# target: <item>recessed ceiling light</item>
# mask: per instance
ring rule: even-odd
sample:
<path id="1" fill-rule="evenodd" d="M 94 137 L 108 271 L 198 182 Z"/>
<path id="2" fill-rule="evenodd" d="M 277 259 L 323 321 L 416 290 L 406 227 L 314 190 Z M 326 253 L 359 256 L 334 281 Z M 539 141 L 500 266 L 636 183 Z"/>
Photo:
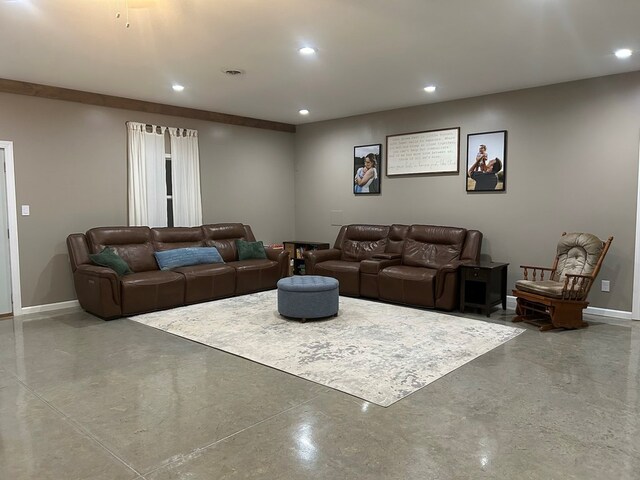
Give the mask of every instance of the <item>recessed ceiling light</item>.
<path id="1" fill-rule="evenodd" d="M 172 89 L 177 92 L 181 92 L 183 91 L 185 87 L 181 85 L 177 84 L 173 84 L 175 85 L 172 85 Z"/>
<path id="2" fill-rule="evenodd" d="M 620 59 L 622 59 L 630 57 L 633 53 L 631 49 L 625 48 L 623 49 L 619 49 L 615 51 L 615 56 Z"/>
<path id="3" fill-rule="evenodd" d="M 316 53 L 316 49 L 306 46 L 308 47 L 303 47 L 299 49 L 299 53 L 303 55 L 312 55 Z"/>
<path id="4" fill-rule="evenodd" d="M 424 91 L 430 93 L 431 93 L 435 92 L 436 88 L 436 86 L 434 85 L 430 85 L 425 87 L 424 86 Z"/>
<path id="5" fill-rule="evenodd" d="M 301 109 L 300 111 L 299 109 L 299 114 L 302 115 L 308 115 L 310 113 L 309 110 L 305 109 Z"/>

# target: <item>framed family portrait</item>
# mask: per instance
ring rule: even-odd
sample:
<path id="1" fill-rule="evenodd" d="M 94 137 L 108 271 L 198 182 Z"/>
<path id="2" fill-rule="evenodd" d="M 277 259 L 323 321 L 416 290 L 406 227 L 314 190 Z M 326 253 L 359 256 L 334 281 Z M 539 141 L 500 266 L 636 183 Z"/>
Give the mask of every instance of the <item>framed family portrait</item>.
<path id="1" fill-rule="evenodd" d="M 507 130 L 469 134 L 467 140 L 467 163 L 466 192 L 490 192 L 506 190 L 506 168 Z"/>
<path id="2" fill-rule="evenodd" d="M 380 178 L 382 167 L 382 144 L 371 144 L 373 145 L 354 146 L 354 153 L 353 180 L 352 182 L 354 195 L 368 195 L 381 193 Z"/>

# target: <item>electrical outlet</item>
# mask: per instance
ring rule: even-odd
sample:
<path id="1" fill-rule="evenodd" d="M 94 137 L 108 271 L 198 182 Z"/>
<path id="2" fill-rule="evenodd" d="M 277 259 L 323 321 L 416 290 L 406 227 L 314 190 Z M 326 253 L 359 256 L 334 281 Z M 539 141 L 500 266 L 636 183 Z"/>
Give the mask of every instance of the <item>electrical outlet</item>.
<path id="1" fill-rule="evenodd" d="M 601 283 L 601 291 L 604 292 L 609 292 L 610 290 L 610 281 L 608 280 L 602 280 Z"/>

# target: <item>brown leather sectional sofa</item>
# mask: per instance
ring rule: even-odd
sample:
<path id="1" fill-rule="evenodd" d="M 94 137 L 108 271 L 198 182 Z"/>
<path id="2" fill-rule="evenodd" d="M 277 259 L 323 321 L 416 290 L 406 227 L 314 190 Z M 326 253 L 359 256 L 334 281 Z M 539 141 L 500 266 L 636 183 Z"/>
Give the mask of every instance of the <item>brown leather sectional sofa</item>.
<path id="1" fill-rule="evenodd" d="M 341 228 L 332 249 L 305 252 L 305 266 L 307 274 L 329 276 L 339 279 L 341 295 L 360 296 L 416 306 L 453 310 L 458 305 L 458 267 L 465 263 L 473 263 L 479 260 L 482 240 L 482 232 L 453 227 L 422 225 L 394 225 L 389 226 L 383 225 L 348 225 Z"/>
<path id="2" fill-rule="evenodd" d="M 256 241 L 250 226 L 239 223 L 224 223 L 185 228 L 111 227 L 94 228 L 83 234 L 68 235 L 67 243 L 77 296 L 81 306 L 87 311 L 100 317 L 108 319 L 227 297 L 275 288 L 278 280 L 287 275 L 288 263 L 288 254 L 281 250 L 265 249 L 268 258 L 239 261 L 235 240 Z M 198 246 L 216 246 L 225 263 L 197 265 L 160 271 L 154 255 L 155 251 Z M 100 253 L 105 246 L 110 246 L 127 262 L 134 273 L 120 277 L 111 269 L 94 265 L 90 262 L 89 253 Z"/>

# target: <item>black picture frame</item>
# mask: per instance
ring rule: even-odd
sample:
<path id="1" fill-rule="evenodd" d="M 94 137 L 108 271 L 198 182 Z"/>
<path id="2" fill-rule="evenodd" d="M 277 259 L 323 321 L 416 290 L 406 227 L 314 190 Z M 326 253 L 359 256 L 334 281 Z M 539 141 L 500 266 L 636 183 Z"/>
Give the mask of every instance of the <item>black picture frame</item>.
<path id="1" fill-rule="evenodd" d="M 382 144 L 372 144 L 368 145 L 354 146 L 353 171 L 351 184 L 354 195 L 377 195 L 381 194 L 382 151 Z M 360 184 L 368 174 L 371 178 L 363 184 Z M 373 174 L 370 173 L 373 168 Z"/>
<path id="2" fill-rule="evenodd" d="M 506 192 L 507 143 L 507 130 L 493 131 L 467 134 L 467 154 L 465 183 L 467 192 Z"/>

